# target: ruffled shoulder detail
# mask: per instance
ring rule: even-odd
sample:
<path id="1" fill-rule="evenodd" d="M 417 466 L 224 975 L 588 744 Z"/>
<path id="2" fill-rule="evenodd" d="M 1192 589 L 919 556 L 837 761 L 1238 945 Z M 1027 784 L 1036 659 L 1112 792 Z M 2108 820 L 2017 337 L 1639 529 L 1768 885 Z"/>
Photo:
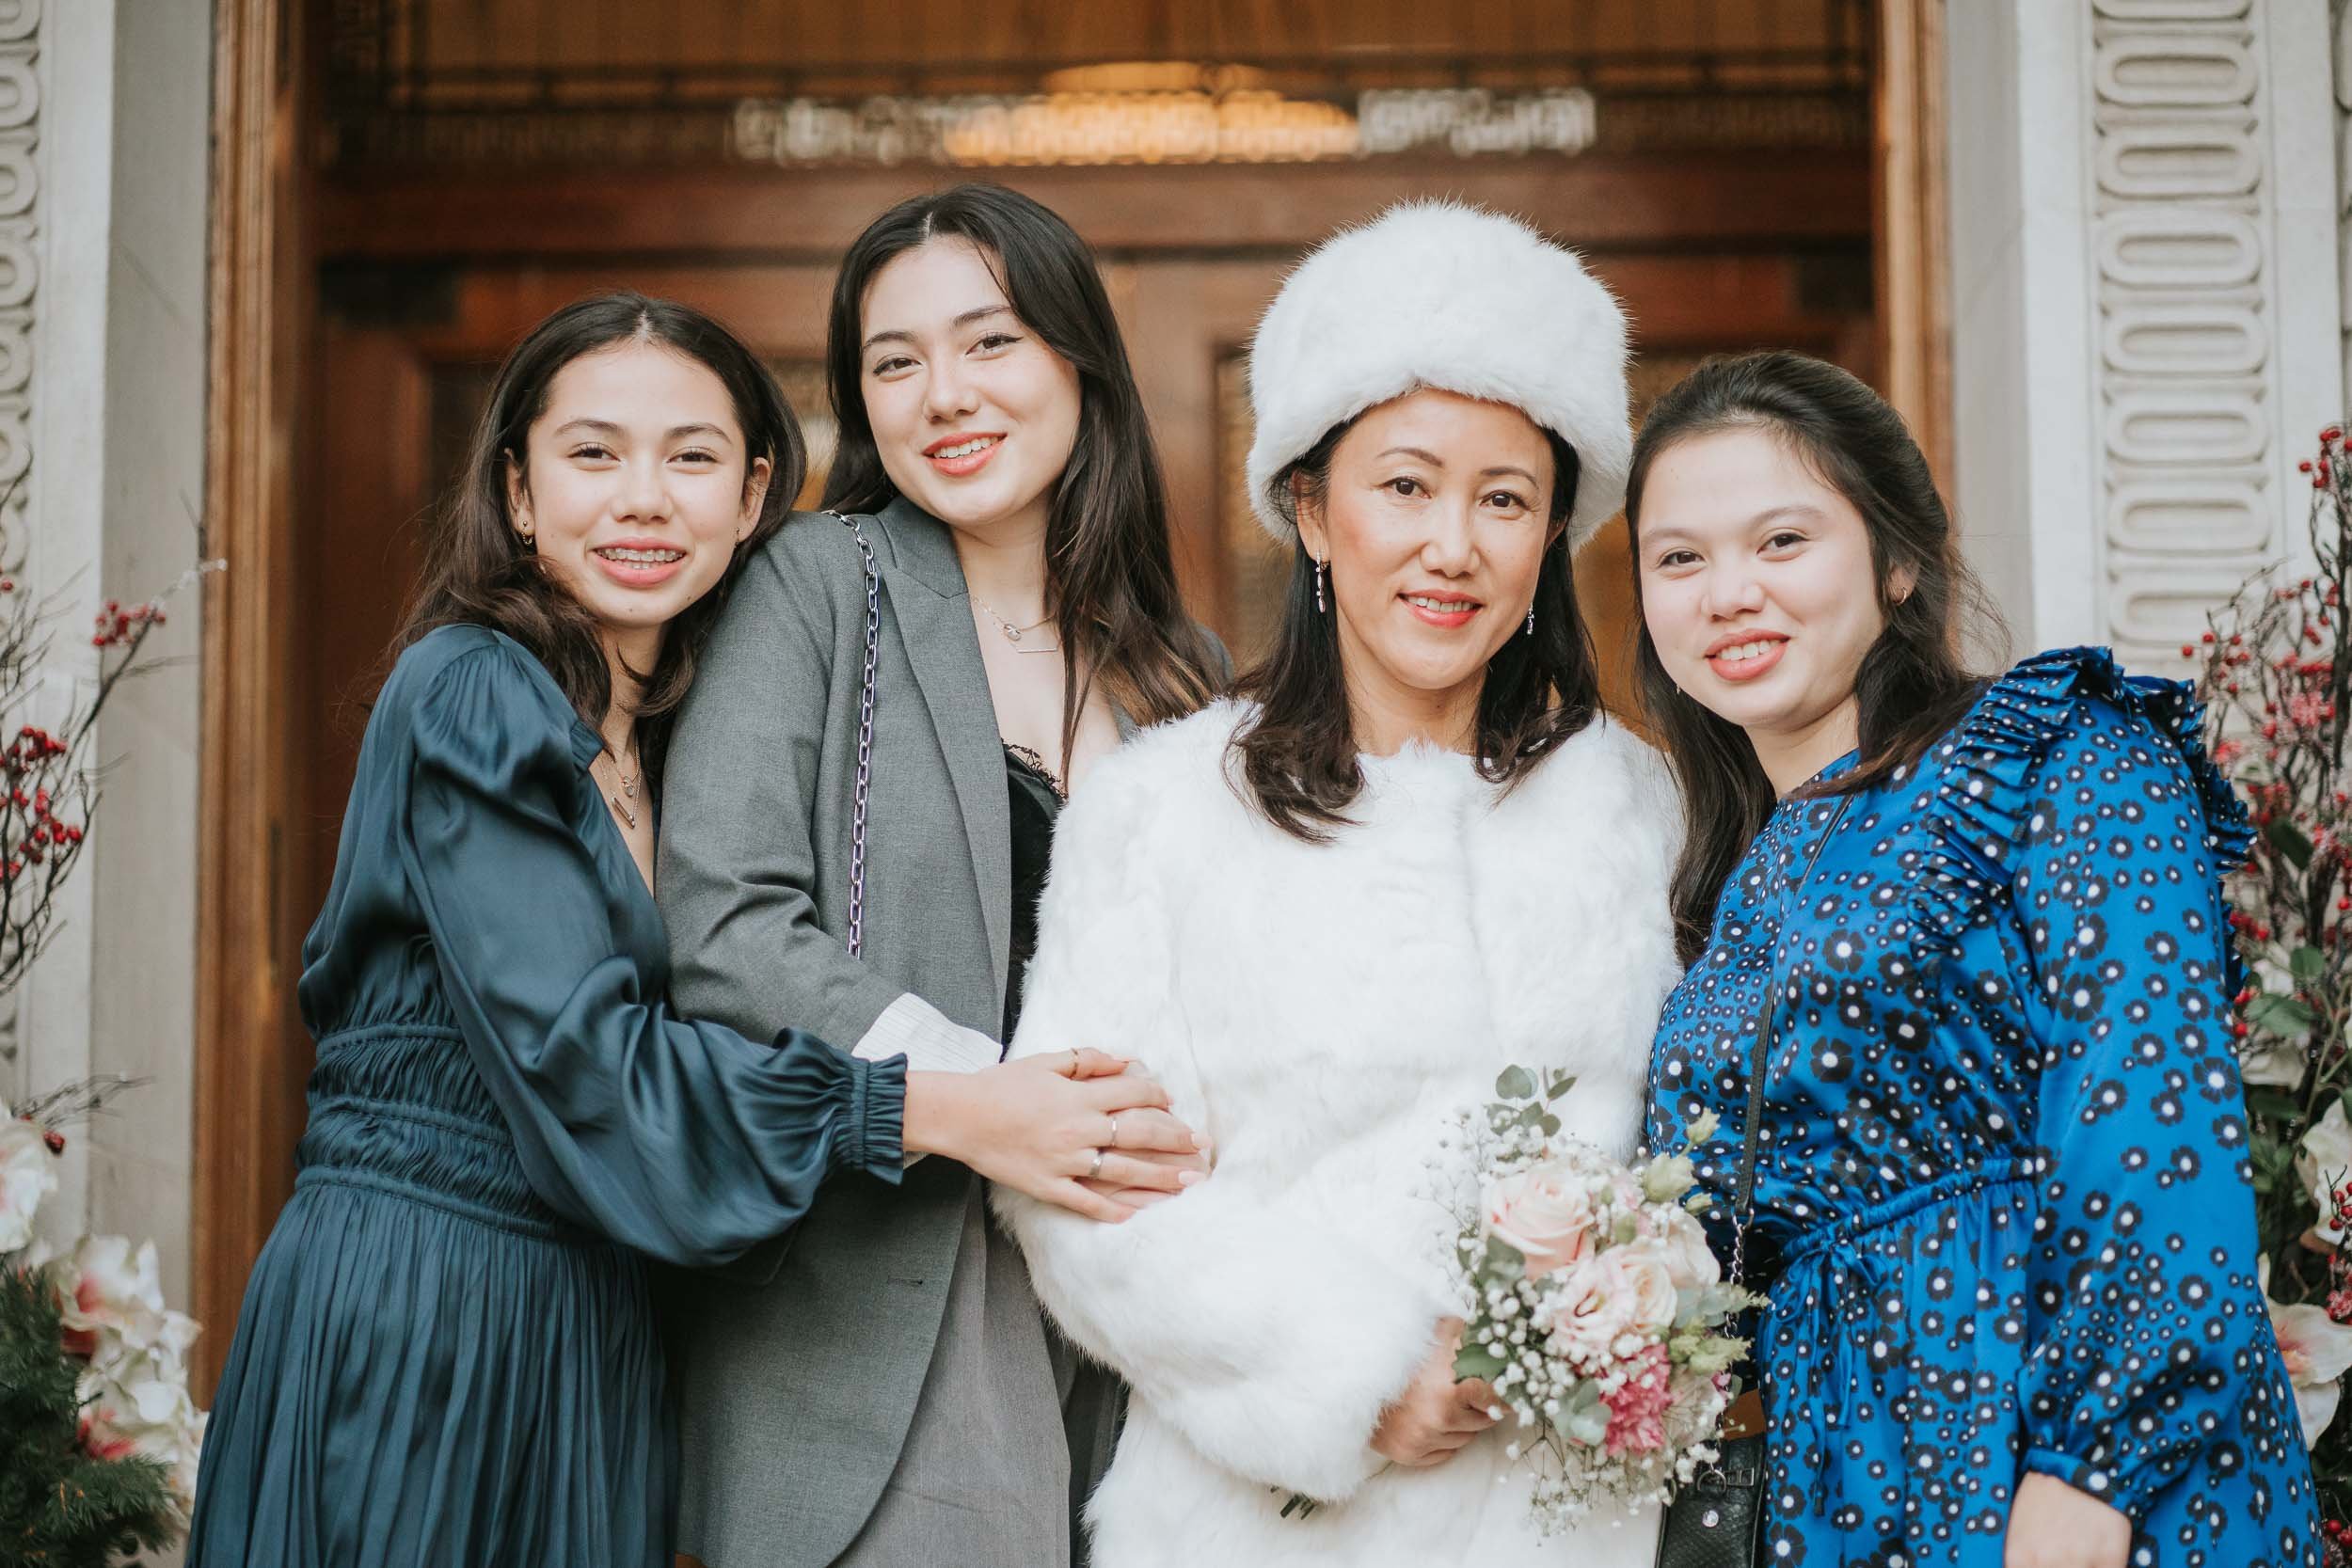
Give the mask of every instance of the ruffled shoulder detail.
<path id="1" fill-rule="evenodd" d="M 576 713 L 543 666 L 520 644 L 484 626 L 453 626 L 437 628 L 404 653 L 379 699 L 379 708 L 390 708 L 405 717 L 418 760 L 463 778 L 488 794 L 511 794 L 537 768 L 572 773 L 584 768 L 602 748 L 601 737 Z"/>
<path id="2" fill-rule="evenodd" d="M 2244 862 L 2254 841 L 2247 809 L 2207 752 L 2204 705 L 2185 682 L 2125 674 L 2106 647 L 2076 647 L 2035 654 L 1989 685 L 1957 727 L 1931 752 L 1930 766 L 1942 759 L 1927 825 L 1929 843 L 1913 899 L 1919 931 L 1931 947 L 1949 950 L 2006 895 L 2012 850 L 2025 839 L 2038 797 L 2034 778 L 2056 744 L 2081 722 L 2084 704 L 2098 703 L 2150 726 L 2174 745 L 2201 799 L 2209 849 L 2222 871 Z"/>

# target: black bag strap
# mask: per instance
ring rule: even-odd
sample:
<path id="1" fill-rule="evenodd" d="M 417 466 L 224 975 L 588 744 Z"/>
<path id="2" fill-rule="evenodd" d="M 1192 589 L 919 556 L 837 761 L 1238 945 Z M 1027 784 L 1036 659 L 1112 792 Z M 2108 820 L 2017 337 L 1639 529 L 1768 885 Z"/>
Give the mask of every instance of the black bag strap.
<path id="1" fill-rule="evenodd" d="M 1745 1287 L 1744 1243 L 1752 1222 L 1758 1137 L 1769 1062 L 1777 1038 L 1783 982 L 1774 975 L 1756 1036 L 1751 1058 L 1740 1164 L 1736 1182 L 1732 1213 L 1733 1242 L 1730 1274 L 1733 1283 Z M 1785 932 L 1793 903 L 1802 895 L 1825 847 L 1839 826 L 1852 797 L 1839 797 L 1837 807 L 1807 858 L 1803 870 L 1783 898 L 1783 928 Z"/>

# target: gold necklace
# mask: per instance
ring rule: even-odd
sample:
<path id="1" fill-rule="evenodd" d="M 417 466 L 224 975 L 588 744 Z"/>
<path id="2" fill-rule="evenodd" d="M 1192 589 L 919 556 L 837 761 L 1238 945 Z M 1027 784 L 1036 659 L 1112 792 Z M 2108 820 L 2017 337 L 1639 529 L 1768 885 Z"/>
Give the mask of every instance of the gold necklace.
<path id="1" fill-rule="evenodd" d="M 1024 633 L 1034 630 L 1049 623 L 1051 616 L 1044 616 L 1025 626 L 1016 626 L 996 611 L 977 594 L 972 594 L 973 602 L 993 621 L 1006 640 L 1018 648 Z M 1051 652 L 1056 650 L 1050 648 L 1020 649 L 1024 652 Z"/>
<path id="2" fill-rule="evenodd" d="M 608 751 L 601 755 L 611 758 L 612 770 L 619 781 L 624 794 L 630 800 L 637 798 L 643 768 L 634 779 L 623 769 L 616 754 Z M 606 798 L 611 808 L 624 822 L 629 831 L 634 832 L 638 826 L 638 816 L 624 801 L 621 796 L 606 791 Z"/>

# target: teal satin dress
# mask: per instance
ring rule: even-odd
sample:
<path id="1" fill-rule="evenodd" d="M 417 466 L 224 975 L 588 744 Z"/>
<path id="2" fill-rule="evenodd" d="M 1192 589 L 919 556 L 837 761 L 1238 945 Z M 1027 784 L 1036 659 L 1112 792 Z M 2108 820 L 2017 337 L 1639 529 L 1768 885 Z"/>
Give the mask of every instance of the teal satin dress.
<path id="1" fill-rule="evenodd" d="M 868 1065 L 797 1031 L 762 1043 L 667 1011 L 667 945 L 661 920 L 586 768 L 600 743 L 532 657 L 499 633 L 461 626 L 434 631 L 405 653 L 379 697 L 364 742 L 326 904 L 305 943 L 299 1003 L 319 1047 L 295 1191 L 254 1268 L 205 1445 L 186 1562 L 193 1568 L 669 1568 L 676 1467 L 661 1353 L 647 1295 L 647 1256 L 688 1266 L 724 1263 L 792 1227 L 831 1175 L 898 1180 L 904 1062 Z"/>

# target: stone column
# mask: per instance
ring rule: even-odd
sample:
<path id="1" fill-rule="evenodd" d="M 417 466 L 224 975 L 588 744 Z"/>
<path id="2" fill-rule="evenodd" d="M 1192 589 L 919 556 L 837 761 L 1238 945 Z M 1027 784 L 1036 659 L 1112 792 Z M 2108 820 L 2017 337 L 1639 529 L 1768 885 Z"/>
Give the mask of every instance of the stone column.
<path id="1" fill-rule="evenodd" d="M 0 563 L 56 610 L 49 700 L 87 693 L 98 669 L 88 634 L 97 607 L 110 598 L 137 603 L 164 589 L 199 559 L 203 486 L 211 7 L 100 0 L 0 0 L 0 476 L 26 476 L 0 540 Z M 51 1230 L 112 1229 L 157 1241 L 167 1295 L 186 1299 L 191 1184 L 199 596 L 190 591 L 171 603 L 168 625 L 147 644 L 151 670 L 119 689 L 95 741 L 103 795 L 56 934 L 11 1008 L 16 1056 L 0 1064 L 0 1084 L 14 1094 L 89 1073 L 123 1071 L 155 1080 L 75 1140 Z"/>
<path id="2" fill-rule="evenodd" d="M 2297 555 L 2304 499 L 2295 466 L 2344 399 L 2328 0 L 1953 0 L 1948 8 L 1955 427 L 1954 493 L 1974 560 L 2010 619 L 2016 650 L 2080 641 L 2111 642 L 2135 669 L 2178 673 L 2180 645 L 2202 631 L 2204 612 L 2254 571 Z"/>

